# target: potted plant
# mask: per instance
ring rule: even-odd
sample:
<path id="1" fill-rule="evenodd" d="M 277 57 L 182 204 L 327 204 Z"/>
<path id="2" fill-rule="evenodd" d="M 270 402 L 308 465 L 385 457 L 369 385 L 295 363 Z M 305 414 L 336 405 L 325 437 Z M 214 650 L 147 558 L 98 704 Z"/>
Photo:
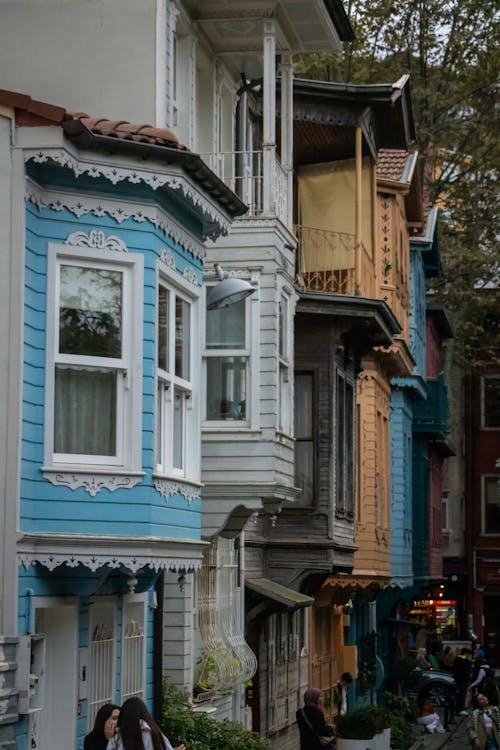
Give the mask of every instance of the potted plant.
<path id="1" fill-rule="evenodd" d="M 364 706 L 336 717 L 335 721 L 337 736 L 337 750 L 375 750 L 376 723 L 373 715 L 372 706 Z"/>

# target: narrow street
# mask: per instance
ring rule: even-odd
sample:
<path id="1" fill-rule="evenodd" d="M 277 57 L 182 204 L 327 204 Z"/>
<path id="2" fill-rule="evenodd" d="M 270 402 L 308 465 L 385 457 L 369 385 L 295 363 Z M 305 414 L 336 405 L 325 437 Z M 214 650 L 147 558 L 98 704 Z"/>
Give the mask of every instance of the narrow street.
<path id="1" fill-rule="evenodd" d="M 471 747 L 467 737 L 466 730 L 468 717 L 456 716 L 456 722 L 450 725 L 450 731 L 443 734 L 428 734 L 423 736 L 421 748 L 424 750 L 467 750 Z"/>

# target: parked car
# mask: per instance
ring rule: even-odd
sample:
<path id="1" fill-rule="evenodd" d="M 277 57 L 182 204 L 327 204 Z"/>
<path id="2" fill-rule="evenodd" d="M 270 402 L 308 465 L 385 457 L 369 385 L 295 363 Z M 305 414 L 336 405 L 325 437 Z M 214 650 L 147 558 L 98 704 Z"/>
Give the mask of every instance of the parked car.
<path id="1" fill-rule="evenodd" d="M 455 681 L 450 673 L 434 669 L 420 670 L 418 667 L 416 671 L 421 672 L 422 679 L 412 697 L 417 697 L 423 694 L 430 697 L 436 707 L 450 705 L 456 700 L 457 687 Z"/>

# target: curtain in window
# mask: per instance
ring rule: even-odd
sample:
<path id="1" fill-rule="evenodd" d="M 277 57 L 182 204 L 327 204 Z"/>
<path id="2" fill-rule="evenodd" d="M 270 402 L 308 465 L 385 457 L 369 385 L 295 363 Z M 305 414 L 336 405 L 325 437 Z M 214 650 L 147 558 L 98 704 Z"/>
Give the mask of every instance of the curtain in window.
<path id="1" fill-rule="evenodd" d="M 54 430 L 54 447 L 56 453 L 89 455 L 112 456 L 116 455 L 116 411 L 117 375 L 116 371 L 88 369 L 74 366 L 70 367 L 58 365 L 56 369 L 55 377 Z"/>

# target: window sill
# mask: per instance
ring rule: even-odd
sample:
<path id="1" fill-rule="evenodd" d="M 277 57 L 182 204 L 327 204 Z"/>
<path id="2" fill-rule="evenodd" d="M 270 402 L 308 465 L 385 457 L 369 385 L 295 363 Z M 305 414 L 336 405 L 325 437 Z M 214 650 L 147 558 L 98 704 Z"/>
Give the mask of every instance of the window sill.
<path id="1" fill-rule="evenodd" d="M 225 436 L 229 434 L 234 434 L 253 435 L 259 438 L 262 433 L 262 429 L 254 429 L 247 425 L 242 425 L 238 426 L 233 424 L 229 425 L 226 423 L 221 423 L 221 425 L 213 426 L 203 426 L 202 431 L 203 435 L 212 436 L 218 436 L 221 440 L 225 439 Z"/>
<path id="2" fill-rule="evenodd" d="M 41 472 L 44 478 L 55 486 L 63 486 L 73 490 L 83 487 L 93 498 L 102 490 L 114 491 L 118 489 L 130 489 L 140 483 L 145 475 L 143 471 L 131 471 L 124 469 L 113 469 L 98 467 L 64 466 L 57 467 L 42 467 Z"/>

